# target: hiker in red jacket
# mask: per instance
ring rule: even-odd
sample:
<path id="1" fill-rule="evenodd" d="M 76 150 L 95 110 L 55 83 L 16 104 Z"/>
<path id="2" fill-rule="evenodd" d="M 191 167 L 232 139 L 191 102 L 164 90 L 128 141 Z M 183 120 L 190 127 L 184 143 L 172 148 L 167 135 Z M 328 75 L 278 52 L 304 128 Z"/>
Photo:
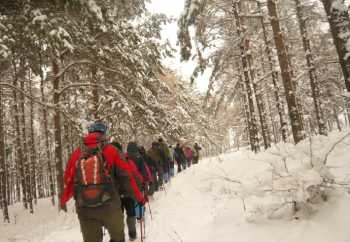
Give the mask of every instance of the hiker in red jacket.
<path id="1" fill-rule="evenodd" d="M 76 209 L 84 242 L 102 242 L 102 225 L 108 230 L 111 239 L 110 242 L 125 242 L 124 235 L 124 227 L 123 214 L 121 210 L 120 192 L 127 193 L 132 197 L 140 204 L 144 204 L 145 200 L 136 183 L 131 173 L 129 164 L 121 159 L 117 149 L 112 145 L 107 143 L 106 135 L 107 128 L 102 122 L 96 122 L 88 128 L 89 133 L 84 139 L 84 145 L 74 151 L 69 160 L 66 167 L 64 177 L 65 188 L 60 202 L 63 206 L 73 195 L 76 203 Z"/>
<path id="2" fill-rule="evenodd" d="M 184 153 L 186 157 L 187 161 L 187 167 L 190 167 L 192 162 L 193 157 L 193 153 L 192 149 L 188 146 L 185 146 L 184 149 Z"/>

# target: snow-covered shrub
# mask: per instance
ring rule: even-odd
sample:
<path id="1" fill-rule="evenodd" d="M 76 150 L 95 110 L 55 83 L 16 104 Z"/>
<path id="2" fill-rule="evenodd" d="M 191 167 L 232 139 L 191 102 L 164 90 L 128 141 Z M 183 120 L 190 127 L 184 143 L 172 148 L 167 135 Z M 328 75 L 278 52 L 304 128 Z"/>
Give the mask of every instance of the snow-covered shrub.
<path id="1" fill-rule="evenodd" d="M 345 141 L 349 134 L 345 134 L 340 139 L 339 136 L 331 138 L 327 137 L 317 137 L 316 141 L 308 140 L 304 141 L 295 146 L 291 144 L 281 144 L 277 145 L 270 150 L 254 157 L 268 164 L 269 168 L 254 175 L 254 179 L 248 179 L 240 180 L 241 184 L 237 193 L 244 203 L 244 207 L 247 213 L 247 220 L 250 222 L 256 222 L 267 219 L 304 219 L 310 217 L 322 208 L 322 203 L 327 202 L 339 185 L 331 171 L 331 167 L 327 163 L 327 159 L 331 152 L 333 152 L 336 146 L 346 145 Z"/>
<path id="2" fill-rule="evenodd" d="M 248 221 L 253 221 L 256 219 L 266 218 L 271 219 L 308 217 L 317 211 L 318 204 L 325 202 L 333 189 L 332 178 L 326 167 L 316 168 L 311 168 L 303 167 L 297 170 L 289 172 L 278 173 L 274 170 L 271 171 L 270 177 L 266 176 L 259 180 L 255 184 L 254 189 L 246 189 L 243 184 L 242 188 L 244 191 L 244 198 L 253 201 L 253 206 L 248 213 Z"/>

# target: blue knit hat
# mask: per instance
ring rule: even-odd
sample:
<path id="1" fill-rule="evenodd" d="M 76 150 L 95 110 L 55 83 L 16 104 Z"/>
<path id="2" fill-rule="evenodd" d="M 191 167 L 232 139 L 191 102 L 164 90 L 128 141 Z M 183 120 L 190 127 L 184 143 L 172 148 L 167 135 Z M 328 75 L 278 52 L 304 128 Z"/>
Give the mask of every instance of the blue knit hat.
<path id="1" fill-rule="evenodd" d="M 99 132 L 105 134 L 106 134 L 107 130 L 107 126 L 102 122 L 98 121 L 92 124 L 88 127 L 88 132 L 90 133 Z"/>

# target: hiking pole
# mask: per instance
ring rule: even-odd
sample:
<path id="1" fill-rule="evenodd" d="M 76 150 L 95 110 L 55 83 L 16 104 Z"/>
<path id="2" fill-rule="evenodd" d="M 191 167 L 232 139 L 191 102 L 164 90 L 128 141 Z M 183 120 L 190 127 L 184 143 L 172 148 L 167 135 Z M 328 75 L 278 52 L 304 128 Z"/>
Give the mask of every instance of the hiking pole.
<path id="1" fill-rule="evenodd" d="M 143 218 L 144 224 L 143 222 L 144 229 L 144 238 L 146 238 L 146 224 L 145 213 Z"/>
<path id="2" fill-rule="evenodd" d="M 143 221 L 142 210 L 142 206 L 139 206 L 140 218 L 140 229 L 141 237 L 140 235 L 141 239 L 141 242 L 143 242 L 144 235 L 143 226 Z"/>
<path id="3" fill-rule="evenodd" d="M 146 237 L 146 217 L 145 219 L 146 211 L 145 213 L 146 208 L 145 206 L 142 212 L 143 212 L 142 220 L 143 222 L 143 236 L 145 240 Z"/>
<path id="4" fill-rule="evenodd" d="M 150 204 L 148 201 L 149 213 L 150 211 L 151 220 L 153 220 L 153 218 Z"/>
<path id="5" fill-rule="evenodd" d="M 143 242 L 143 230 L 142 219 L 140 219 L 140 225 L 141 237 L 140 235 L 141 239 L 141 242 Z"/>
<path id="6" fill-rule="evenodd" d="M 164 189 L 165 194 L 167 194 L 164 183 L 162 186 L 163 191 Z"/>

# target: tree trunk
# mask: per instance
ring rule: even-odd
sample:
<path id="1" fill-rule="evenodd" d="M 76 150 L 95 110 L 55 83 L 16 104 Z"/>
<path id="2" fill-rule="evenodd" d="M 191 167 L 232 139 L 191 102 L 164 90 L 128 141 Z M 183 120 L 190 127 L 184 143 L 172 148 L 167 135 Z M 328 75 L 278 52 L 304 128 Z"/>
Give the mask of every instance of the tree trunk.
<path id="1" fill-rule="evenodd" d="M 13 170 L 11 170 L 11 168 L 8 162 L 5 163 L 6 167 L 5 172 L 6 179 L 7 197 L 7 204 L 10 205 L 14 203 L 14 198 L 13 194 L 15 194 L 14 190 L 15 186 L 13 180 L 14 182 L 14 177 Z M 9 160 L 9 156 L 8 158 L 6 151 L 5 154 L 7 162 Z M 5 143 L 6 145 L 6 140 Z"/>
<path id="2" fill-rule="evenodd" d="M 333 125 L 331 120 L 329 118 L 327 121 L 328 125 L 328 128 L 332 133 L 333 129 Z M 332 110 L 332 112 L 333 112 L 333 111 Z"/>
<path id="3" fill-rule="evenodd" d="M 258 129 L 255 114 L 253 96 L 253 91 L 249 74 L 249 69 L 247 57 L 247 52 L 245 48 L 244 39 L 242 38 L 239 42 L 240 53 L 241 57 L 242 66 L 244 77 L 245 88 L 247 92 L 247 95 L 249 107 L 249 132 L 251 143 L 251 147 L 252 151 L 257 152 L 259 151 L 260 147 L 259 148 Z M 239 15 L 239 11 L 240 7 L 238 2 L 233 1 L 232 5 L 234 17 L 235 18 L 237 35 L 240 37 L 243 35 L 242 30 L 241 20 Z"/>
<path id="4" fill-rule="evenodd" d="M 32 177 L 31 164 L 30 160 L 28 156 L 28 146 L 27 142 L 26 125 L 26 121 L 25 116 L 26 118 L 25 109 L 25 97 L 23 93 L 21 95 L 20 108 L 21 106 L 21 116 L 22 126 L 21 124 L 22 130 L 23 151 L 23 156 L 25 168 L 24 170 L 25 174 L 26 185 L 27 201 L 29 205 L 30 214 L 34 212 L 33 207 L 33 201 L 31 185 Z M 21 82 L 21 88 L 24 92 L 25 91 L 24 78 Z"/>
<path id="5" fill-rule="evenodd" d="M 23 204 L 25 209 L 28 209 L 27 196 L 26 185 L 24 161 L 23 148 L 21 131 L 20 124 L 20 117 L 18 102 L 19 102 L 16 90 L 13 90 L 14 106 L 13 104 L 14 114 L 15 123 L 16 135 L 16 157 L 17 175 L 17 179 L 21 181 L 22 194 L 18 194 L 20 199 L 20 195 L 22 198 Z M 16 65 L 14 62 L 15 76 L 13 82 L 13 86 L 17 87 L 17 80 L 19 74 L 21 77 L 21 74 L 16 72 Z M 18 173 L 19 170 L 19 175 Z"/>
<path id="6" fill-rule="evenodd" d="M 280 100 L 280 91 L 278 83 L 278 72 L 276 71 L 275 64 L 273 58 L 272 52 L 270 46 L 270 42 L 268 39 L 268 35 L 266 27 L 264 22 L 264 18 L 262 16 L 261 18 L 261 26 L 263 31 L 263 35 L 265 46 L 265 51 L 268 59 L 269 67 L 269 68 L 271 72 L 272 82 L 274 89 L 274 94 L 277 110 L 279 117 L 281 130 L 281 134 L 283 142 L 287 142 L 287 123 L 285 120 L 285 116 L 283 104 L 282 100 Z M 257 2 L 260 14 L 263 16 L 263 14 L 260 2 Z"/>
<path id="7" fill-rule="evenodd" d="M 65 151 L 65 156 L 64 160 L 68 160 L 69 158 L 70 153 L 71 155 L 70 148 L 70 144 L 71 142 L 69 137 L 69 133 L 71 132 L 69 128 L 69 124 L 68 122 L 64 122 L 63 128 L 64 138 L 63 136 L 64 143 L 65 145 L 63 147 Z"/>
<path id="8" fill-rule="evenodd" d="M 57 178 L 56 176 L 57 182 L 58 200 L 60 199 L 63 193 L 64 184 L 63 183 L 63 169 L 62 144 L 61 125 L 60 108 L 59 101 L 60 97 L 58 92 L 60 79 L 59 77 L 55 77 L 53 80 L 53 103 L 55 106 L 55 111 L 53 119 L 54 126 L 55 148 L 55 152 L 56 166 Z M 52 62 L 52 68 L 53 74 L 54 76 L 58 74 L 59 72 L 59 66 L 58 62 L 55 58 Z M 65 211 L 67 211 L 66 205 L 63 205 L 59 207 Z"/>
<path id="9" fill-rule="evenodd" d="M 99 116 L 98 114 L 99 102 L 98 90 L 97 86 L 92 86 L 93 104 L 93 112 L 92 110 L 93 115 L 92 116 L 94 117 L 95 121 L 98 120 Z M 97 85 L 97 69 L 95 68 L 93 68 L 92 73 L 91 83 L 95 85 Z"/>
<path id="10" fill-rule="evenodd" d="M 225 96 L 226 98 L 227 90 L 226 85 L 224 85 L 223 88 L 224 89 L 221 94 L 219 100 L 216 105 L 214 113 L 214 117 L 216 118 L 219 113 L 221 107 L 223 102 L 224 102 Z"/>
<path id="11" fill-rule="evenodd" d="M 249 118 L 250 114 L 249 113 L 249 106 L 246 92 L 244 86 L 243 81 L 241 80 L 242 85 L 241 89 L 242 89 L 240 101 L 241 105 L 242 112 L 243 112 L 246 129 L 244 130 L 247 130 L 247 140 L 249 140 L 249 144 L 251 144 L 254 142 L 250 139 L 252 139 L 252 137 L 250 134 L 249 129 L 250 131 L 249 124 L 250 126 Z M 242 79 L 242 77 L 240 78 Z"/>
<path id="12" fill-rule="evenodd" d="M 2 134 L 0 137 L 0 189 L 1 198 L 0 199 L 1 207 L 3 211 L 3 216 L 4 222 L 8 222 L 9 224 L 10 220 L 8 210 L 7 181 L 6 177 L 6 173 L 7 167 L 6 168 L 5 139 L 4 141 L 5 135 L 4 121 L 3 100 L 2 101 L 3 94 L 3 90 L 0 86 L 0 134 Z"/>
<path id="13" fill-rule="evenodd" d="M 37 165 L 36 149 L 35 145 L 34 122 L 34 104 L 32 100 L 30 102 L 30 142 L 31 142 L 30 146 L 31 152 L 30 151 L 31 168 L 32 172 L 31 177 L 31 187 L 34 200 L 35 204 L 37 204 L 37 168 L 36 163 Z M 33 82 L 31 76 L 31 74 L 29 77 L 29 90 L 31 97 L 32 95 Z"/>
<path id="14" fill-rule="evenodd" d="M 327 128 L 325 124 L 323 113 L 321 108 L 320 91 L 314 60 L 314 57 L 312 53 L 310 41 L 307 30 L 306 25 L 306 20 L 303 14 L 302 6 L 300 0 L 294 0 L 296 5 L 296 11 L 301 35 L 306 59 L 307 66 L 309 71 L 310 84 L 315 108 L 316 119 L 318 127 L 319 133 L 321 135 L 327 135 Z"/>
<path id="15" fill-rule="evenodd" d="M 289 114 L 292 130 L 294 141 L 296 143 L 300 142 L 303 139 L 304 135 L 303 136 L 304 131 L 302 127 L 302 123 L 300 122 L 301 116 L 298 109 L 294 86 L 289 66 L 290 66 L 282 33 L 277 12 L 277 8 L 275 0 L 268 0 L 267 2 L 268 10 L 273 31 L 275 43 L 278 55 L 278 56 L 285 92 Z"/>
<path id="16" fill-rule="evenodd" d="M 49 174 L 48 174 L 51 200 L 52 204 L 55 205 L 55 186 L 53 170 L 52 165 L 52 159 L 50 151 L 51 149 L 49 143 L 49 135 L 50 137 L 48 126 L 48 115 L 47 111 L 45 107 L 42 108 L 43 116 L 44 129 L 45 137 L 45 144 L 46 158 L 48 170 Z M 44 75 L 42 71 L 40 73 L 41 80 L 40 81 L 41 100 L 44 104 L 46 102 L 44 90 Z"/>
<path id="17" fill-rule="evenodd" d="M 16 131 L 14 134 L 15 140 L 15 147 L 14 158 L 13 156 L 15 163 L 15 171 L 14 173 L 15 177 L 16 189 L 15 202 L 19 202 L 22 200 L 21 191 L 21 184 L 22 180 L 20 175 L 21 173 L 20 163 L 17 152 L 18 151 L 17 144 L 18 143 L 17 139 L 17 127 L 16 118 L 15 119 L 14 126 L 14 130 Z M 14 116 L 15 117 L 16 117 L 16 113 Z"/>
<path id="18" fill-rule="evenodd" d="M 38 154 L 37 161 L 39 165 L 37 167 L 37 184 L 38 196 L 39 200 L 41 198 L 47 197 L 45 195 L 45 186 L 44 179 L 45 181 L 44 170 L 44 164 L 41 152 L 38 152 Z M 45 170 L 45 175 L 47 172 L 47 170 Z"/>
<path id="19" fill-rule="evenodd" d="M 263 96 L 259 87 L 256 81 L 256 77 L 253 60 L 252 53 L 251 51 L 248 51 L 247 56 L 250 73 L 251 79 L 253 84 L 253 88 L 257 105 L 258 112 L 260 121 L 262 134 L 264 145 L 265 150 L 271 147 L 270 132 L 267 122 L 266 115 L 266 110 L 263 98 Z M 246 41 L 246 49 L 249 50 L 250 48 L 250 43 L 248 39 Z"/>
<path id="20" fill-rule="evenodd" d="M 333 107 L 333 113 L 335 122 L 336 120 L 337 127 L 340 132 L 342 131 L 342 129 L 338 115 L 338 114 L 335 104 Z"/>
<path id="21" fill-rule="evenodd" d="M 344 77 L 345 81 L 345 85 L 348 92 L 350 92 L 350 48 L 347 46 L 350 41 L 350 21 L 349 17 L 348 8 L 344 2 L 340 0 L 321 0 L 324 6 L 327 15 L 330 28 L 337 51 L 341 67 Z"/>
<path id="22" fill-rule="evenodd" d="M 346 114 L 348 121 L 348 126 L 350 126 L 350 101 L 348 100 L 346 100 Z"/>

